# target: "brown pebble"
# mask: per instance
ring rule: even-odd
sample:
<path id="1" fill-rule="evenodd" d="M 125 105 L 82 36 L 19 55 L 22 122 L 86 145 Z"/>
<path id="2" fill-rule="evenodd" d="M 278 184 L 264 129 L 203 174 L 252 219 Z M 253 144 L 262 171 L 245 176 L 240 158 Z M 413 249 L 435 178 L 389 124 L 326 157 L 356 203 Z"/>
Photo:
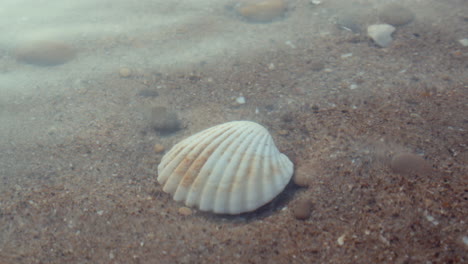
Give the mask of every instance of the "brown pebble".
<path id="1" fill-rule="evenodd" d="M 236 10 L 239 14 L 248 20 L 252 22 L 269 22 L 281 16 L 286 12 L 287 8 L 287 4 L 285 0 L 244 0 L 240 2 Z"/>
<path id="2" fill-rule="evenodd" d="M 322 165 L 317 161 L 311 160 L 307 160 L 309 161 L 304 161 L 298 164 L 295 171 L 293 178 L 293 182 L 299 186 L 302 187 L 308 187 L 312 184 L 317 181 L 318 176 L 324 173 L 323 170 Z"/>
<path id="3" fill-rule="evenodd" d="M 399 153 L 394 156 L 391 161 L 390 165 L 393 172 L 404 175 L 411 174 L 424 174 L 430 172 L 430 167 L 428 163 L 421 157 L 415 154 L 407 153 Z"/>
<path id="4" fill-rule="evenodd" d="M 71 46 L 65 43 L 57 41 L 40 41 L 27 44 L 18 48 L 15 53 L 17 59 L 23 62 L 39 66 L 53 66 L 65 63 L 73 59 L 76 55 L 76 50 Z"/>
<path id="5" fill-rule="evenodd" d="M 178 209 L 178 213 L 184 216 L 188 216 L 192 214 L 193 213 L 191 209 L 187 207 L 182 207 Z"/>
<path id="6" fill-rule="evenodd" d="M 289 134 L 290 133 L 286 130 L 282 130 L 278 131 L 278 134 L 282 136 L 285 136 Z"/>
<path id="7" fill-rule="evenodd" d="M 295 218 L 299 220 L 304 220 L 309 218 L 312 210 L 312 203 L 307 199 L 303 199 L 296 202 L 296 203 L 292 209 L 292 213 Z"/>
<path id="8" fill-rule="evenodd" d="M 124 67 L 122 68 L 120 68 L 119 73 L 119 75 L 123 78 L 127 78 L 131 76 L 132 74 L 132 73 L 131 69 Z"/>
<path id="9" fill-rule="evenodd" d="M 160 153 L 164 152 L 165 148 L 162 144 L 156 144 L 155 143 L 154 148 L 155 153 Z"/>

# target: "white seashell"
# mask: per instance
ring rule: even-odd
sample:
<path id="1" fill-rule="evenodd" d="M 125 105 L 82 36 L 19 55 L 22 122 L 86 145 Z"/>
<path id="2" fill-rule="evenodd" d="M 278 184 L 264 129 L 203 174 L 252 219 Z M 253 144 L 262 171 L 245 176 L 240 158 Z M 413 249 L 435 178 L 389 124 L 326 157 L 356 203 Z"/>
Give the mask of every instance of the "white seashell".
<path id="1" fill-rule="evenodd" d="M 194 206 L 203 211 L 209 211 L 222 214 L 238 214 L 255 210 L 270 201 L 282 191 L 291 179 L 293 172 L 293 164 L 286 155 L 279 152 L 275 145 L 271 136 L 264 127 L 256 123 L 248 121 L 234 121 L 212 127 L 202 131 L 176 144 L 162 159 L 158 167 L 158 182 L 162 185 L 164 191 L 173 195 L 175 201 L 184 201 L 187 206 Z"/>

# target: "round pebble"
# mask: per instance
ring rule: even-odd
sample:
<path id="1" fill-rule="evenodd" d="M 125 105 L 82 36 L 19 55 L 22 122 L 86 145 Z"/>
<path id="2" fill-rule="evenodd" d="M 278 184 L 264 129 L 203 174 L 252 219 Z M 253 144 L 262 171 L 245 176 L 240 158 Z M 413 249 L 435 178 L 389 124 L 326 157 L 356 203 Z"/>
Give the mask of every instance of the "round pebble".
<path id="1" fill-rule="evenodd" d="M 132 73 L 131 69 L 124 67 L 122 68 L 120 68 L 119 73 L 120 77 L 125 78 L 127 78 L 131 76 L 132 74 Z"/>
<path id="2" fill-rule="evenodd" d="M 284 15 L 287 9 L 287 5 L 286 0 L 244 0 L 239 2 L 236 8 L 237 13 L 249 21 L 254 22 L 269 22 Z"/>
<path id="3" fill-rule="evenodd" d="M 150 122 L 152 127 L 156 130 L 160 132 L 167 133 L 171 133 L 176 131 L 180 129 L 181 128 L 181 124 L 178 118 L 176 113 L 169 110 L 165 107 L 160 106 L 156 106 L 151 109 L 150 116 Z"/>
<path id="4" fill-rule="evenodd" d="M 314 71 L 322 71 L 320 70 L 324 69 L 325 65 L 323 62 L 319 61 L 313 61 L 310 65 L 311 70 Z"/>
<path id="5" fill-rule="evenodd" d="M 309 218 L 312 211 L 312 203 L 307 199 L 302 199 L 297 202 L 292 209 L 292 213 L 295 218 L 299 220 L 305 220 Z"/>
<path id="6" fill-rule="evenodd" d="M 163 152 L 165 151 L 165 147 L 161 144 L 156 144 L 155 143 L 154 148 L 155 153 L 159 153 L 158 154 Z"/>
<path id="7" fill-rule="evenodd" d="M 414 19 L 414 15 L 411 10 L 408 9 L 398 4 L 393 3 L 387 5 L 382 8 L 379 14 L 379 19 L 384 23 L 389 24 L 395 26 L 402 26 L 407 24 L 413 21 Z"/>
<path id="8" fill-rule="evenodd" d="M 15 51 L 15 55 L 17 60 L 25 63 L 40 66 L 53 66 L 62 64 L 67 62 L 73 59 L 76 55 L 76 50 L 71 46 L 65 43 L 57 41 L 39 41 L 37 42 L 30 43 L 20 47 Z"/>
<path id="9" fill-rule="evenodd" d="M 323 169 L 320 164 L 319 162 L 311 160 L 307 161 L 306 161 L 299 163 L 295 170 L 295 172 L 293 176 L 293 182 L 297 185 L 301 187 L 308 187 L 313 184 L 316 180 L 317 179 L 317 175 L 319 175 L 323 173 Z"/>
<path id="10" fill-rule="evenodd" d="M 178 209 L 178 213 L 184 216 L 188 216 L 192 214 L 193 214 L 193 212 L 190 208 L 186 207 L 182 207 Z"/>
<path id="11" fill-rule="evenodd" d="M 391 161 L 390 165 L 393 172 L 403 175 L 414 174 L 422 174 L 430 172 L 430 167 L 428 163 L 421 157 L 415 154 L 407 153 L 399 153 L 394 156 Z"/>

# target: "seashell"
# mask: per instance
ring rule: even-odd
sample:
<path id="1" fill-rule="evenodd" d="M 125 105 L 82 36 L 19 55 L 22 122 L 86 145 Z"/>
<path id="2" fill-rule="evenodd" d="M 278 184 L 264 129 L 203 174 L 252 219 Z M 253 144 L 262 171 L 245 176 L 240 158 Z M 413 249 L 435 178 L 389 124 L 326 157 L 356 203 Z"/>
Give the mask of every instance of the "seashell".
<path id="1" fill-rule="evenodd" d="M 233 121 L 209 128 L 189 137 L 175 145 L 162 159 L 158 167 L 158 181 L 163 187 L 164 191 L 171 194 L 176 201 L 184 201 L 185 205 L 191 207 L 196 207 L 200 210 L 223 214 L 238 214 L 255 210 L 270 201 L 282 191 L 291 179 L 293 172 L 293 164 L 286 155 L 280 153 L 268 131 L 262 126 L 256 123 L 248 121 Z"/>

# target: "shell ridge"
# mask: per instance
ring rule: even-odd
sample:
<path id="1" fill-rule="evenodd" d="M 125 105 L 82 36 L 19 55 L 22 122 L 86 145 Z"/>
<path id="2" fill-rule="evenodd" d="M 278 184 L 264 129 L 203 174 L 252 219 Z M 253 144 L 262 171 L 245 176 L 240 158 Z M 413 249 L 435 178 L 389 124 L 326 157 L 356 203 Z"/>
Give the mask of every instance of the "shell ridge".
<path id="1" fill-rule="evenodd" d="M 242 129 L 230 129 L 233 131 L 227 137 L 218 144 L 215 151 L 210 155 L 209 162 L 209 168 L 208 166 L 201 169 L 200 174 L 195 183 L 201 187 L 196 191 L 192 189 L 189 195 L 192 202 L 199 205 L 201 210 L 209 210 L 213 206 L 212 204 L 213 202 L 202 198 L 204 197 L 208 197 L 207 193 L 212 192 L 214 187 L 216 187 L 219 182 L 219 174 L 223 172 L 223 168 L 219 168 L 225 165 L 223 163 L 226 159 L 226 152 L 239 136 L 243 133 Z M 213 157 L 218 157 L 216 159 Z"/>
<path id="2" fill-rule="evenodd" d="M 276 171 L 272 170 L 272 168 L 277 161 L 278 158 L 276 146 L 274 146 L 273 139 L 271 139 L 270 145 L 273 144 L 272 147 L 270 147 L 268 155 L 271 158 L 265 159 L 265 160 L 264 164 L 263 162 L 264 177 L 265 177 L 264 181 L 270 183 L 269 188 L 265 189 L 264 195 L 263 199 L 264 199 L 269 202 L 272 198 L 272 194 L 276 193 L 276 184 L 272 185 L 275 187 L 272 191 L 271 185 L 272 181 L 275 182 L 276 175 L 273 173 Z"/>
<path id="3" fill-rule="evenodd" d="M 249 193 L 248 188 L 249 178 L 248 174 L 252 159 L 256 156 L 256 146 L 255 142 L 258 142 L 259 138 L 262 138 L 264 135 L 263 131 L 259 130 L 258 127 L 252 127 L 251 135 L 248 140 L 246 140 L 242 143 L 243 151 L 243 155 L 238 157 L 240 158 L 237 161 L 235 173 L 231 178 L 227 180 L 230 184 L 227 193 L 229 194 L 226 200 L 225 206 L 231 214 L 237 213 L 241 210 L 245 210 L 245 207 L 247 204 Z"/>
<path id="4" fill-rule="evenodd" d="M 203 196 L 203 191 L 204 187 L 202 183 L 207 181 L 210 174 L 210 171 L 214 171 L 214 167 L 217 162 L 212 158 L 216 155 L 223 150 L 223 145 L 232 142 L 237 132 L 235 129 L 228 129 L 223 135 L 223 137 L 220 137 L 210 143 L 210 146 L 213 147 L 213 151 L 207 155 L 206 154 L 207 158 L 203 166 L 199 168 L 197 177 L 195 178 L 187 192 L 186 202 L 190 204 L 199 204 L 199 197 Z M 211 150 L 204 149 L 202 152 L 205 154 Z"/>
<path id="5" fill-rule="evenodd" d="M 268 151 L 268 147 L 269 135 L 265 134 L 259 141 L 260 146 L 257 150 L 255 154 L 258 158 L 255 160 L 251 160 L 250 166 L 255 169 L 250 173 L 247 186 L 246 202 L 248 209 L 251 210 L 255 208 L 259 203 L 263 202 L 264 198 L 263 199 L 264 194 L 262 186 L 264 182 L 265 173 L 263 173 L 264 168 L 263 168 L 262 164 L 264 164 L 267 159 L 267 155 L 265 155 L 265 152 Z M 254 174 L 261 175 L 261 177 L 253 177 Z"/>
<path id="6" fill-rule="evenodd" d="M 250 132 L 244 128 L 250 124 L 245 123 L 241 123 L 239 128 L 235 130 L 239 133 L 237 133 L 232 135 L 229 139 L 230 140 L 222 143 L 224 144 L 219 146 L 220 150 L 217 154 L 219 154 L 219 160 L 222 162 L 216 162 L 213 166 L 213 173 L 207 177 L 207 182 L 209 182 L 211 186 L 205 185 L 201 192 L 200 199 L 199 203 L 203 205 L 203 208 L 209 209 L 213 209 L 217 207 L 216 203 L 222 200 L 227 193 L 221 193 L 220 197 L 219 191 L 221 186 L 227 179 L 232 177 L 234 173 L 229 172 L 235 172 L 234 170 L 230 170 L 234 161 L 233 160 L 232 154 L 236 152 L 243 144 L 234 144 L 238 138 L 242 138 Z M 202 197 L 209 197 L 208 193 L 211 193 L 217 199 L 202 199 Z"/>
<path id="7" fill-rule="evenodd" d="M 275 192 L 278 192 L 282 185 L 283 180 L 281 176 L 282 176 L 282 170 L 280 164 L 282 164 L 282 159 L 281 155 L 275 155 L 275 159 L 273 164 L 277 164 L 278 165 L 273 165 L 273 171 L 271 172 L 274 189 Z"/>
<path id="8" fill-rule="evenodd" d="M 168 152 L 167 156 L 164 157 L 163 160 L 168 160 L 167 164 L 162 162 L 160 166 L 164 164 L 165 166 L 160 169 L 158 166 L 159 174 L 158 181 L 163 182 L 163 190 L 172 194 L 176 193 L 179 185 L 183 178 L 185 174 L 183 170 L 185 166 L 187 171 L 189 167 L 194 161 L 193 157 L 187 158 L 194 150 L 198 145 L 192 143 L 201 137 L 200 142 L 204 142 L 210 139 L 209 134 L 214 134 L 213 131 L 208 131 L 209 133 L 198 133 L 192 136 L 185 139 L 179 143 L 175 146 L 176 150 L 181 149 L 181 151 L 175 151 L 175 153 L 171 153 L 172 150 Z M 185 160 L 184 167 L 180 167 Z M 219 132 L 222 134 L 223 130 Z M 216 137 L 220 137 L 217 134 Z M 167 178 L 172 177 L 169 179 Z"/>
<path id="9" fill-rule="evenodd" d="M 191 157 L 188 165 L 183 172 L 181 178 L 180 178 L 176 189 L 174 195 L 190 205 L 190 201 L 188 198 L 189 194 L 195 185 L 194 186 L 194 182 L 200 177 L 200 173 L 210 158 L 211 154 L 215 151 L 217 147 L 217 143 L 226 139 L 232 134 L 231 130 L 228 126 L 225 130 L 218 131 L 218 133 L 212 133 L 212 135 L 207 135 L 201 140 L 197 140 L 197 138 L 192 138 L 191 144 L 195 147 L 186 155 Z"/>

